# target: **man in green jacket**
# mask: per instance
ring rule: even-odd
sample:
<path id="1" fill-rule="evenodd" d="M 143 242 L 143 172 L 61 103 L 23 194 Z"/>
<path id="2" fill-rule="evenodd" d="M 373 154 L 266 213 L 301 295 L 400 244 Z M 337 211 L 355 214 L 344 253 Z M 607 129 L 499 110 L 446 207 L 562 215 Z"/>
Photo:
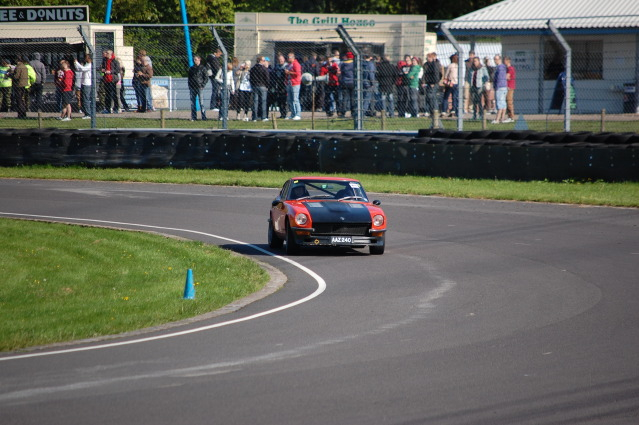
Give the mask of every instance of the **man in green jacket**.
<path id="1" fill-rule="evenodd" d="M 12 70 L 9 62 L 5 59 L 0 59 L 0 112 L 6 112 L 10 111 L 11 107 L 12 77 Z"/>

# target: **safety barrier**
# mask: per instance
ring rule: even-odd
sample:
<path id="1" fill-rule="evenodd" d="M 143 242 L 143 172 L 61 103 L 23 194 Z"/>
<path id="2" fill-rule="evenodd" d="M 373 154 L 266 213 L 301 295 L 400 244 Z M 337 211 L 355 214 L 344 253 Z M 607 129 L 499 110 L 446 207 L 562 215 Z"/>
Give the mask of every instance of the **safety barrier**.
<path id="1" fill-rule="evenodd" d="M 270 132 L 230 131 L 123 131 L 36 129 L 13 129 L 0 132 L 0 166 L 47 164 L 58 166 L 83 165 L 90 167 L 183 168 L 207 168 L 257 170 L 291 170 L 324 173 L 381 173 L 470 178 L 490 178 L 520 180 L 544 180 L 585 179 L 615 181 L 639 181 L 639 133 L 554 133 L 530 131 L 470 131 L 420 130 L 417 135 L 373 133 Z"/>

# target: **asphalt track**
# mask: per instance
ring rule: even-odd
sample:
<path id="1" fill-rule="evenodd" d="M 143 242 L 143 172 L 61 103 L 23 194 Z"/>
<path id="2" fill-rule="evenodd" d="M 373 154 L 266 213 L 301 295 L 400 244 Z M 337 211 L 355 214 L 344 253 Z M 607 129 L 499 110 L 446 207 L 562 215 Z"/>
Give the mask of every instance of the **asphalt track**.
<path id="1" fill-rule="evenodd" d="M 194 186 L 15 180 L 0 180 L 0 212 L 121 223 L 119 227 L 158 226 L 164 232 L 225 246 L 275 266 L 287 275 L 288 281 L 281 290 L 238 311 L 175 329 L 145 334 L 146 342 L 127 338 L 112 340 L 119 345 L 81 351 L 107 342 L 96 342 L 45 350 L 34 357 L 0 354 L 0 424 L 17 424 L 493 424 L 639 424 L 639 210 L 385 195 L 378 196 L 391 220 L 386 254 L 372 257 L 364 251 L 311 251 L 287 260 L 266 253 L 267 208 L 278 190 Z"/>

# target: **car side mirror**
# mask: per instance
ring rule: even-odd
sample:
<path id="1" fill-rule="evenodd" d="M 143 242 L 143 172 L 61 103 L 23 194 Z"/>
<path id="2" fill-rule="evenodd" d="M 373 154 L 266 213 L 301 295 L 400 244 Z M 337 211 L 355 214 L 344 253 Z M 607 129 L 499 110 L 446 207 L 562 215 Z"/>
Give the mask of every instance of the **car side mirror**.
<path id="1" fill-rule="evenodd" d="M 372 203 L 377 206 L 381 205 L 381 201 L 377 200 L 374 200 Z"/>

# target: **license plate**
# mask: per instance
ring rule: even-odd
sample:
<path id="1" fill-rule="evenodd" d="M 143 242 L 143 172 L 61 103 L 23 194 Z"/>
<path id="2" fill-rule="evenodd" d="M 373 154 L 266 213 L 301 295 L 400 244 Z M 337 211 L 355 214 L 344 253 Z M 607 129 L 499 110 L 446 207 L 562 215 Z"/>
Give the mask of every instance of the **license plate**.
<path id="1" fill-rule="evenodd" d="M 352 244 L 352 237 L 350 236 L 332 236 L 331 239 L 331 244 L 337 245 L 344 244 Z"/>

